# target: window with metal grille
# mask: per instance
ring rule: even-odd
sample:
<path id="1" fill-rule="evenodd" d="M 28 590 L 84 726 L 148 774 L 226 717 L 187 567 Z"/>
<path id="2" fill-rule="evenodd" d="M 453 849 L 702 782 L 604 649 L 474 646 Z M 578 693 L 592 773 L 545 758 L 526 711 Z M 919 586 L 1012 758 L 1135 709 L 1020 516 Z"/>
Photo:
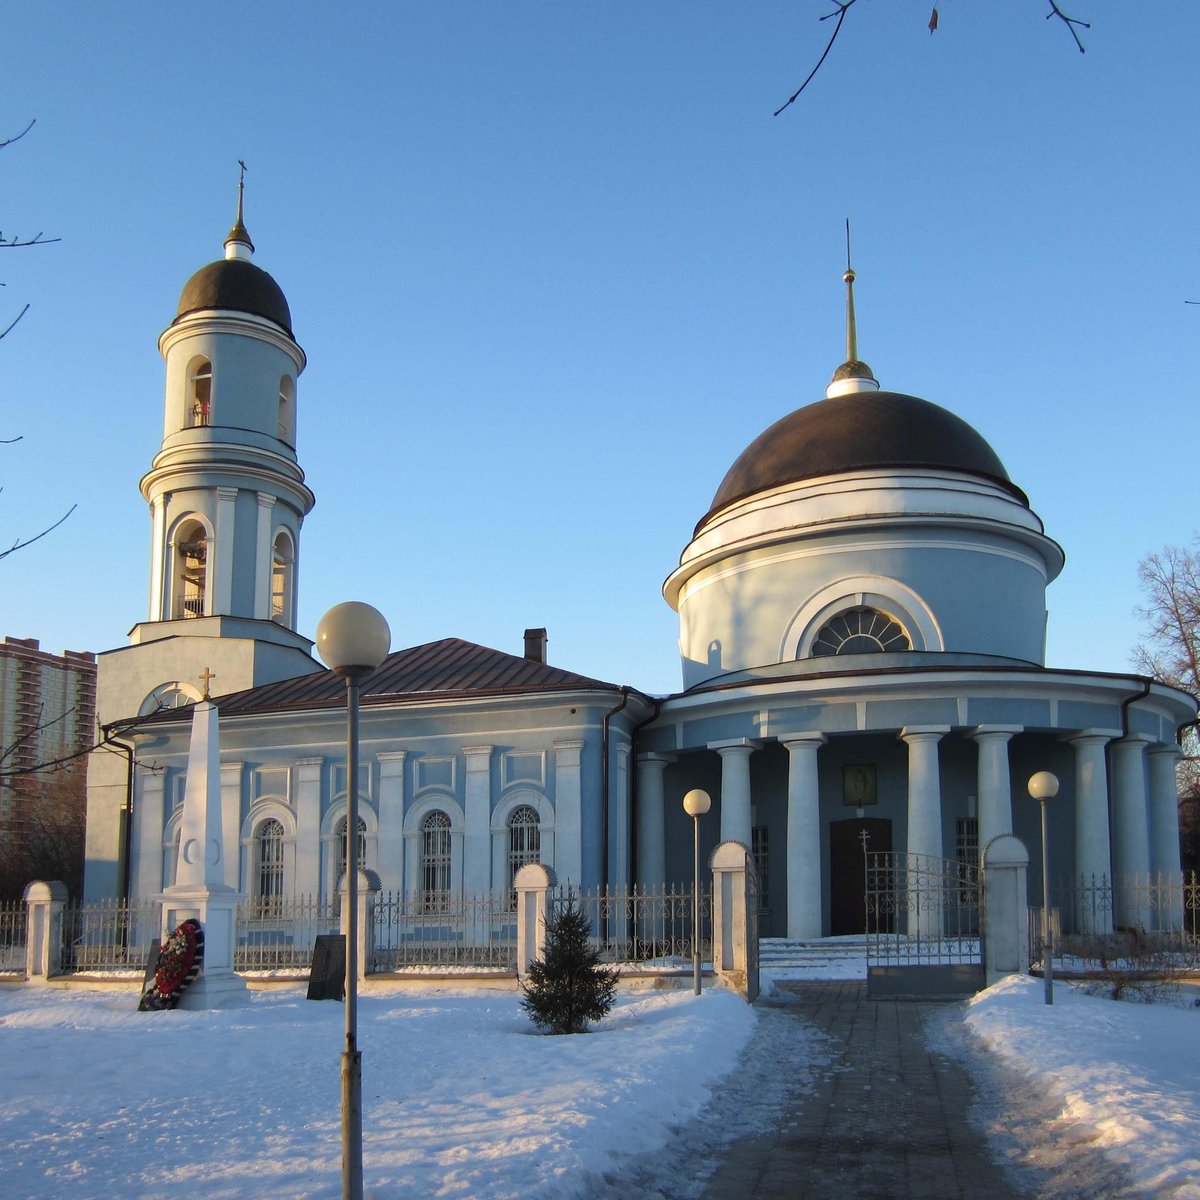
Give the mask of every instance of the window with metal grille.
<path id="1" fill-rule="evenodd" d="M 425 817 L 421 825 L 421 847 L 419 872 L 421 881 L 421 902 L 425 911 L 435 912 L 444 910 L 449 900 L 451 873 L 451 822 L 447 814 L 436 809 Z"/>
<path id="2" fill-rule="evenodd" d="M 829 620 L 818 633 L 811 649 L 812 656 L 831 656 L 845 654 L 874 653 L 911 650 L 912 646 L 908 636 L 900 624 L 891 617 L 875 609 L 863 606 L 849 609 Z"/>
<path id="3" fill-rule="evenodd" d="M 335 828 L 336 862 L 336 879 L 339 884 L 346 872 L 347 863 L 346 840 L 347 818 L 343 816 L 338 822 Z M 357 862 L 360 870 L 366 868 L 366 835 L 367 829 L 365 820 L 359 816 L 357 823 L 358 829 L 358 842 L 356 850 Z"/>
<path id="4" fill-rule="evenodd" d="M 255 838 L 255 867 L 256 897 L 262 907 L 275 906 L 282 902 L 284 879 L 284 868 L 283 851 L 284 829 L 279 820 L 269 819 L 259 824 Z"/>
<path id="5" fill-rule="evenodd" d="M 979 866 L 978 822 L 976 818 L 957 818 L 955 839 L 956 847 L 956 858 L 960 883 L 960 899 L 965 902 L 969 898 L 967 894 L 971 889 L 966 886 L 966 880 L 973 878 L 973 871 Z"/>
<path id="6" fill-rule="evenodd" d="M 768 892 L 769 867 L 768 830 L 766 826 L 760 825 L 751 828 L 751 854 L 758 882 L 758 905 L 760 913 L 769 913 Z"/>
<path id="7" fill-rule="evenodd" d="M 540 833 L 538 813 L 532 806 L 522 805 L 513 811 L 508 822 L 509 837 L 508 856 L 508 883 L 510 891 L 510 899 L 515 902 L 515 894 L 512 889 L 516 873 L 522 866 L 539 860 L 540 850 Z"/>

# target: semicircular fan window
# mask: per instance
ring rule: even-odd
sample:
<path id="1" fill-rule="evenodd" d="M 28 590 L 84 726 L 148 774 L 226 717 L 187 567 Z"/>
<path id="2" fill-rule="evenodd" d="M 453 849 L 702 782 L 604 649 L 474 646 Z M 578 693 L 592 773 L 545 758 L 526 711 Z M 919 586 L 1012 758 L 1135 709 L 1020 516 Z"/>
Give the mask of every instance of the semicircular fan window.
<path id="1" fill-rule="evenodd" d="M 875 609 L 866 606 L 848 609 L 834 617 L 821 628 L 813 643 L 811 653 L 814 657 L 848 654 L 876 653 L 911 650 L 911 641 L 902 626 L 890 616 Z"/>

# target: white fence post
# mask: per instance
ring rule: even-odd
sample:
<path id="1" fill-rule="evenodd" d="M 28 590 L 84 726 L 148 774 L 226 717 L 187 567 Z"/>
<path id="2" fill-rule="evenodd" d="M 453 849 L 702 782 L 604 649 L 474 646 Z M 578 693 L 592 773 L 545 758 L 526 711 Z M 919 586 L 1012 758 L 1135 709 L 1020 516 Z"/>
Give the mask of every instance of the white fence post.
<path id="1" fill-rule="evenodd" d="M 357 938 L 358 944 L 357 965 L 359 982 L 364 982 L 374 954 L 375 912 L 377 899 L 382 889 L 380 876 L 374 870 L 358 870 L 357 904 L 358 913 Z M 339 931 L 344 937 L 347 933 L 349 922 L 347 881 L 344 874 L 339 884 L 340 906 Z"/>
<path id="2" fill-rule="evenodd" d="M 540 863 L 529 863 L 519 868 L 514 879 L 514 886 L 517 896 L 517 949 L 516 960 L 518 979 L 523 979 L 531 962 L 543 958 L 545 950 L 546 924 L 550 889 L 556 886 L 556 877 L 552 868 Z"/>
<path id="3" fill-rule="evenodd" d="M 717 846 L 709 860 L 713 876 L 712 917 L 712 960 L 714 972 L 752 1003 L 759 991 L 757 927 L 757 882 L 750 850 L 740 841 L 724 841 Z"/>
<path id="4" fill-rule="evenodd" d="M 59 973 L 62 938 L 63 911 L 68 898 L 68 890 L 61 881 L 34 881 L 27 885 L 23 896 L 26 907 L 25 975 L 29 979 L 46 979 Z"/>
<path id="5" fill-rule="evenodd" d="M 1029 914 L 1027 890 L 1028 851 L 1016 836 L 1006 834 L 995 837 L 985 847 L 982 858 L 983 880 L 983 946 L 986 984 L 990 986 L 1009 974 L 1027 974 L 1029 969 Z"/>

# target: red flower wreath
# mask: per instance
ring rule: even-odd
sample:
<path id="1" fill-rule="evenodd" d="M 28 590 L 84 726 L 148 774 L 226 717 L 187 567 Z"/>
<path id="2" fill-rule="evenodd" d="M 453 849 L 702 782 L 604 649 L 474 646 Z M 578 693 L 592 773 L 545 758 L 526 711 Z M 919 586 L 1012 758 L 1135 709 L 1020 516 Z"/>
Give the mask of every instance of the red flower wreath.
<path id="1" fill-rule="evenodd" d="M 203 962 L 203 934 L 201 924 L 196 919 L 188 919 L 180 924 L 161 947 L 155 972 L 153 985 L 146 989 L 139 1006 L 140 1010 L 170 1009 L 175 1007 L 183 990 L 197 977 Z"/>

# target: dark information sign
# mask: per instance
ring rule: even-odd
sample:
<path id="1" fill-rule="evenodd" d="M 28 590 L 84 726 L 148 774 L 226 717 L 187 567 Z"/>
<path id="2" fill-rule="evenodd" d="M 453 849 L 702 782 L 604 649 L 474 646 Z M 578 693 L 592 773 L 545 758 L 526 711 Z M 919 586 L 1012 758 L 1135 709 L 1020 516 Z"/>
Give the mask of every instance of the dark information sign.
<path id="1" fill-rule="evenodd" d="M 339 934 L 317 935 L 310 971 L 307 995 L 308 1000 L 344 1000 L 346 956 L 344 935 Z"/>
<path id="2" fill-rule="evenodd" d="M 155 983 L 157 968 L 161 950 L 160 941 L 156 939 L 151 943 L 143 979 L 143 992 Z"/>

